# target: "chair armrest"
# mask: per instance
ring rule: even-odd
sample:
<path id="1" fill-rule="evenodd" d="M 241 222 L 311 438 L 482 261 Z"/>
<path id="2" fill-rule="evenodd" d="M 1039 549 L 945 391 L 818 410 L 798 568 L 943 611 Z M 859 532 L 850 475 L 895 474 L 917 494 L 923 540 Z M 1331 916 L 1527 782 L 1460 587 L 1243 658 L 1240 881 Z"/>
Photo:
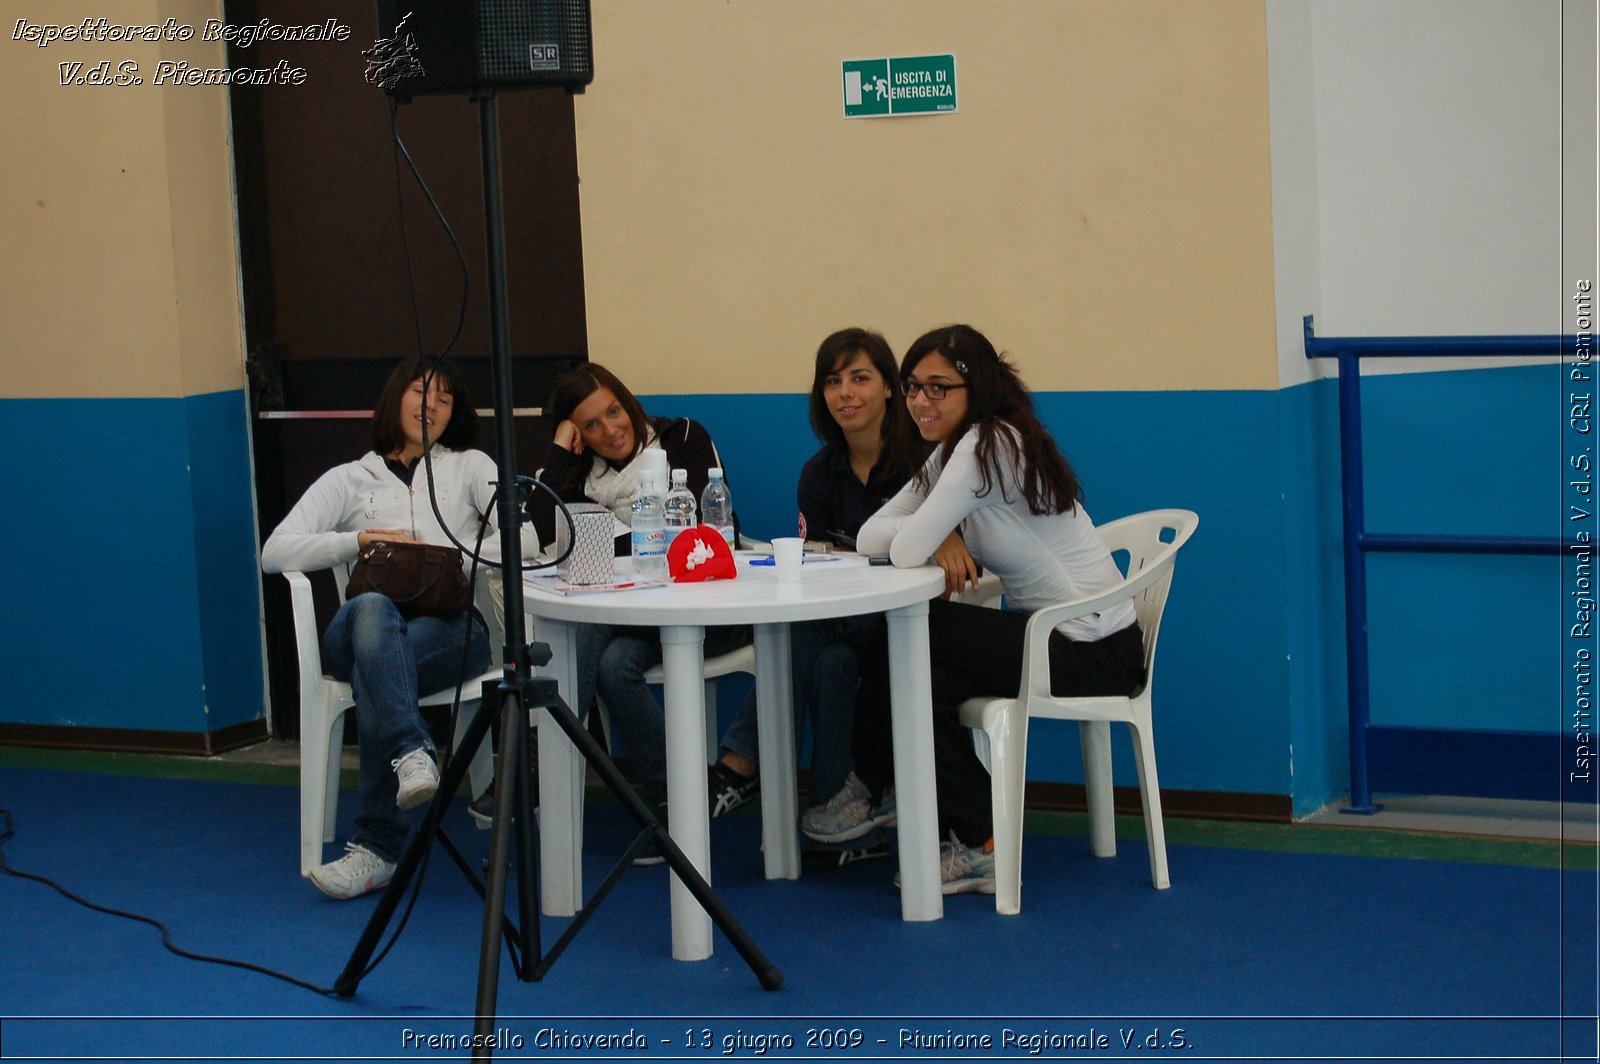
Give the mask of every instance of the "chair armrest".
<path id="1" fill-rule="evenodd" d="M 283 575 L 290 585 L 293 626 L 296 640 L 301 692 L 313 691 L 324 682 L 312 586 L 307 574 L 297 571 L 285 571 Z"/>
<path id="2" fill-rule="evenodd" d="M 1125 601 L 1130 601 L 1147 588 L 1169 574 L 1174 566 L 1180 541 L 1168 545 L 1135 576 L 1128 578 L 1101 593 L 1042 608 L 1031 615 L 1026 629 L 1019 699 L 1026 700 L 1030 694 L 1046 697 L 1051 696 L 1048 642 L 1050 635 L 1061 623 L 1093 614 Z"/>
<path id="3" fill-rule="evenodd" d="M 951 601 L 986 607 L 1000 608 L 1005 591 L 1003 583 L 995 573 L 983 573 L 975 587 L 966 588 L 952 596 Z"/>

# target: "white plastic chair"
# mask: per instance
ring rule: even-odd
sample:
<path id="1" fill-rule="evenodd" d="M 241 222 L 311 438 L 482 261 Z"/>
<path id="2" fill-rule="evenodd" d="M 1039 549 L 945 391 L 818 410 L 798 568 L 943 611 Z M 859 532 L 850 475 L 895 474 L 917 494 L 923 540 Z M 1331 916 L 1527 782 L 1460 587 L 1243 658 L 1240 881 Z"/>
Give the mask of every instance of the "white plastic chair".
<path id="1" fill-rule="evenodd" d="M 967 587 L 951 596 L 951 601 L 974 605 L 1001 608 L 1004 591 L 1004 586 L 998 576 L 992 573 L 984 573 L 975 587 Z"/>
<path id="2" fill-rule="evenodd" d="M 1028 719 L 1032 716 L 1079 721 L 1090 822 L 1091 849 L 1098 856 L 1114 856 L 1116 848 L 1110 746 L 1110 721 L 1129 724 L 1138 771 L 1153 886 L 1166 889 L 1169 882 L 1152 727 L 1151 702 L 1156 644 L 1177 553 L 1198 526 L 1198 516 L 1188 510 L 1147 511 L 1111 522 L 1097 529 L 1111 553 L 1128 552 L 1127 578 L 1101 594 L 1046 607 L 1032 614 L 1026 628 L 1021 685 L 1016 698 L 974 698 L 962 703 L 961 722 L 974 729 L 978 752 L 990 766 L 995 837 L 996 910 L 1010 915 L 1020 911 L 1020 875 Z M 1092 614 L 1131 599 L 1143 632 L 1146 677 L 1143 687 L 1131 696 L 1060 697 L 1050 694 L 1049 635 L 1063 621 Z M 1160 538 L 1168 529 L 1174 536 L 1169 543 Z"/>
<path id="3" fill-rule="evenodd" d="M 354 706 L 350 684 L 324 675 L 311 582 L 304 572 L 288 571 L 283 574 L 289 583 L 299 666 L 300 700 L 300 864 L 303 877 L 322 863 L 323 844 L 333 841 L 337 814 L 344 714 Z M 501 678 L 501 646 L 499 615 L 490 604 L 483 580 L 479 580 L 479 606 L 489 624 L 494 665 L 490 671 L 469 679 L 462 687 L 461 710 L 457 716 L 453 743 L 458 745 L 470 720 L 469 705 L 477 701 L 484 681 Z M 475 753 L 469 769 L 474 796 L 488 787 L 493 775 L 491 743 L 486 739 Z M 420 706 L 450 705 L 456 693 L 454 687 L 419 698 Z M 343 565 L 332 568 L 341 603 L 348 574 Z"/>

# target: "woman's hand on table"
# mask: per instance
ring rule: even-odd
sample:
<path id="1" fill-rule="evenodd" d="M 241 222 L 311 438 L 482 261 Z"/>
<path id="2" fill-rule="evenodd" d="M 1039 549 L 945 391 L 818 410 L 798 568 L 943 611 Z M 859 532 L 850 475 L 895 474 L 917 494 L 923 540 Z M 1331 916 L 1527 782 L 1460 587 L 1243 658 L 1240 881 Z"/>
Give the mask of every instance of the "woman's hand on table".
<path id="1" fill-rule="evenodd" d="M 945 573 L 945 590 L 941 598 L 948 600 L 952 595 L 961 592 L 969 582 L 975 589 L 979 580 L 979 567 L 958 532 L 952 530 L 935 550 L 933 558 Z"/>

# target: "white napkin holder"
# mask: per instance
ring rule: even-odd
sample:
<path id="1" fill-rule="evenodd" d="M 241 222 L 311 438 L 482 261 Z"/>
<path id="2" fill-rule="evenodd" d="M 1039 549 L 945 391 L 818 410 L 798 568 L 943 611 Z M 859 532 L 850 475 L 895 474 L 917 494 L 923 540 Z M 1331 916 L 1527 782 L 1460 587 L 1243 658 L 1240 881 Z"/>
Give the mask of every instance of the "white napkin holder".
<path id="1" fill-rule="evenodd" d="M 597 504 L 581 503 L 566 506 L 572 518 L 572 535 L 575 540 L 575 547 L 557 567 L 558 575 L 569 584 L 580 585 L 606 584 L 613 581 L 615 560 L 613 532 L 615 520 L 611 510 Z M 556 517 L 556 549 L 558 557 L 566 551 L 569 532 L 566 520 L 557 512 Z"/>

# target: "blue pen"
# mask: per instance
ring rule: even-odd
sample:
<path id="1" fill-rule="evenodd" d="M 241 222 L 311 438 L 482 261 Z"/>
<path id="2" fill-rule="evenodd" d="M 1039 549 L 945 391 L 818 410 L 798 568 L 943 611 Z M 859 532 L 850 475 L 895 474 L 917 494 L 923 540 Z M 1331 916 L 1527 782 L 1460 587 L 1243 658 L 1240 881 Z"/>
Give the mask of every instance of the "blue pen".
<path id="1" fill-rule="evenodd" d="M 771 566 L 775 565 L 775 559 L 771 556 L 762 556 L 749 559 L 748 564 L 755 566 Z"/>

